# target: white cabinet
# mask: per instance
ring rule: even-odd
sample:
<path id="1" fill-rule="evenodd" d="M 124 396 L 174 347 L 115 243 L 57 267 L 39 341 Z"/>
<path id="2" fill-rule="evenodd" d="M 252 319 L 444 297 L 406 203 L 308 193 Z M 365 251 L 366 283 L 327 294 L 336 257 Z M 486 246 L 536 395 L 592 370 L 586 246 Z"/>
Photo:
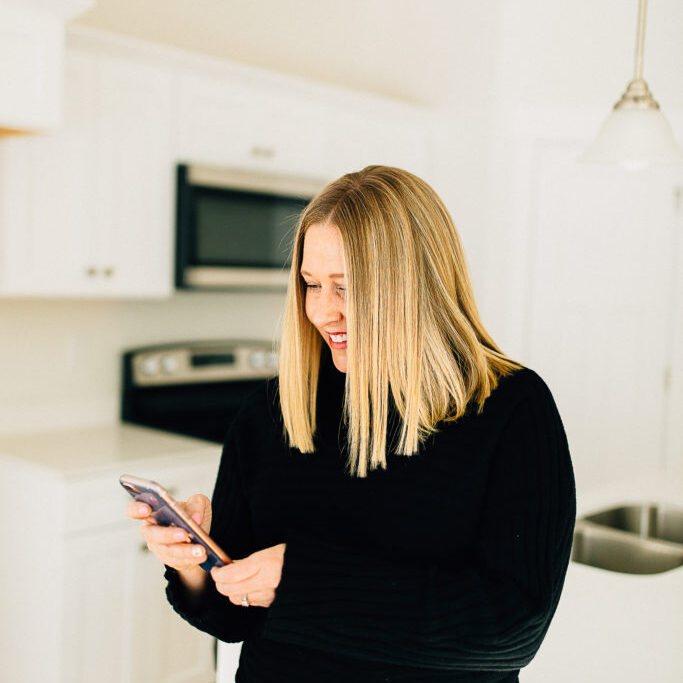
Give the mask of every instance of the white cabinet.
<path id="1" fill-rule="evenodd" d="M 118 483 L 118 475 L 127 470 L 160 481 L 181 500 L 198 491 L 210 495 L 217 471 L 219 447 L 198 443 L 180 457 L 156 453 L 154 431 L 127 429 L 94 431 L 85 439 L 72 432 L 25 438 L 29 447 L 13 438 L 13 444 L 0 443 L 0 510 L 6 523 L 0 534 L 0 541 L 16 559 L 5 557 L 0 565 L 0 583 L 5 591 L 0 616 L 0 648 L 3 655 L 2 680 L 48 683 L 209 683 L 214 681 L 214 639 L 190 626 L 173 611 L 165 597 L 164 568 L 146 548 L 137 528 L 139 524 L 125 517 L 125 505 L 131 500 Z M 99 439 L 103 455 L 95 453 L 93 461 L 122 444 L 122 463 L 94 472 L 60 472 L 60 465 L 71 465 L 76 458 L 87 462 L 87 453 L 77 454 Z M 37 467 L 26 457 L 6 457 L 2 453 L 34 450 L 42 461 L 48 460 L 40 453 L 48 442 L 56 443 L 54 468 Z M 59 440 L 73 444 L 74 454 L 60 454 Z M 130 450 L 151 453 L 136 460 Z M 21 534 L 11 520 L 20 521 Z"/>
<path id="2" fill-rule="evenodd" d="M 113 57 L 70 51 L 66 60 L 65 114 L 63 127 L 51 136 L 6 138 L 0 142 L 0 228 L 3 245 L 0 267 L 0 291 L 9 296 L 167 296 L 171 289 L 171 268 L 173 176 L 169 162 L 170 142 L 172 72 L 160 68 Z"/>
<path id="3" fill-rule="evenodd" d="M 137 530 L 137 523 L 131 522 L 112 530 L 94 529 L 88 533 L 67 537 L 65 544 L 65 606 L 62 650 L 65 654 L 63 680 L 72 683 L 88 683 L 95 681 L 105 683 L 179 683 L 207 683 L 213 679 L 213 640 L 192 628 L 175 613 L 165 599 L 163 569 L 158 561 L 147 549 Z"/>
<path id="4" fill-rule="evenodd" d="M 100 57 L 98 67 L 99 80 L 97 90 L 99 96 L 95 135 L 98 154 L 96 173 L 96 234 L 98 238 L 90 262 L 97 272 L 95 279 L 107 293 L 132 296 L 164 296 L 170 294 L 171 285 L 173 222 L 173 169 L 169 162 L 172 118 L 171 98 L 174 79 L 172 70 L 113 57 Z"/>
<path id="5" fill-rule="evenodd" d="M 252 81 L 239 67 L 202 62 L 159 47 L 147 52 L 140 42 L 132 44 L 77 30 L 65 54 L 64 123 L 51 135 L 0 137 L 0 297 L 133 297 L 162 298 L 172 295 L 175 230 L 175 166 L 182 161 L 311 178 L 326 181 L 369 164 L 390 164 L 421 174 L 427 170 L 428 116 L 416 107 L 288 81 L 284 76 Z"/>
<path id="6" fill-rule="evenodd" d="M 0 226 L 3 242 L 0 282 L 3 292 L 13 294 L 60 294 L 77 291 L 85 279 L 86 249 L 88 232 L 94 224 L 93 202 L 86 199 L 91 195 L 95 174 L 94 170 L 95 64 L 87 60 L 77 61 L 70 60 L 67 69 L 66 111 L 64 125 L 58 134 L 36 137 L 20 137 L 0 140 Z"/>
<path id="7" fill-rule="evenodd" d="M 178 78 L 177 101 L 178 120 L 177 125 L 176 156 L 179 160 L 223 166 L 318 177 L 323 173 L 323 160 L 325 127 L 324 106 L 311 102 L 300 102 L 293 98 L 285 98 L 258 88 L 250 87 L 221 76 L 182 72 Z"/>
<path id="8" fill-rule="evenodd" d="M 60 123 L 62 112 L 62 99 L 64 24 L 67 18 L 84 11 L 93 4 L 93 0 L 53 0 L 49 3 L 33 0 L 12 1 L 0 0 L 0 134 L 55 129 Z"/>
<path id="9" fill-rule="evenodd" d="M 379 100 L 375 102 L 346 102 L 340 105 L 339 99 L 320 97 L 299 98 L 294 94 L 271 93 L 263 89 L 231 81 L 224 76 L 189 73 L 179 74 L 177 97 L 176 157 L 184 161 L 312 177 L 330 180 L 370 164 L 384 164 L 402 167 L 419 175 L 426 170 L 426 121 L 412 117 L 398 105 L 389 105 Z"/>

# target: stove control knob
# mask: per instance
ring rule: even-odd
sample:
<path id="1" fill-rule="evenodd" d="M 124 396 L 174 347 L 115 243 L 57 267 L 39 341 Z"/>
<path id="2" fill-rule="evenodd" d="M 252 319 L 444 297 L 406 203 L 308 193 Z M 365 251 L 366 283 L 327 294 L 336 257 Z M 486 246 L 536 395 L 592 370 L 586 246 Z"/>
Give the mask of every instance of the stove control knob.
<path id="1" fill-rule="evenodd" d="M 148 375 L 157 375 L 160 371 L 160 365 L 158 357 L 153 356 L 144 359 L 141 364 L 141 369 L 143 374 Z"/>
<path id="2" fill-rule="evenodd" d="M 249 356 L 249 365 L 253 368 L 263 368 L 266 362 L 266 354 L 261 351 L 254 351 Z"/>
<path id="3" fill-rule="evenodd" d="M 177 358 L 172 355 L 167 355 L 161 358 L 161 368 L 165 374 L 172 374 L 178 371 L 179 367 L 179 363 Z"/>

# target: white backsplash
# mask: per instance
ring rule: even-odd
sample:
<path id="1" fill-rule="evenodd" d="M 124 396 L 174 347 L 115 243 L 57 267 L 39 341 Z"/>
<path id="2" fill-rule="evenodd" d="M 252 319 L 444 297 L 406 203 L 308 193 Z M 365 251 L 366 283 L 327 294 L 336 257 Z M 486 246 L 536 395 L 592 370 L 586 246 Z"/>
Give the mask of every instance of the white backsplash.
<path id="1" fill-rule="evenodd" d="M 274 340 L 279 337 L 284 299 L 284 293 L 180 293 L 166 301 L 142 301 L 0 300 L 0 316 L 3 333 L 0 338 L 0 433 L 15 433 L 112 422 L 118 419 L 121 352 L 126 349 L 149 344 L 201 339 L 241 338 Z"/>

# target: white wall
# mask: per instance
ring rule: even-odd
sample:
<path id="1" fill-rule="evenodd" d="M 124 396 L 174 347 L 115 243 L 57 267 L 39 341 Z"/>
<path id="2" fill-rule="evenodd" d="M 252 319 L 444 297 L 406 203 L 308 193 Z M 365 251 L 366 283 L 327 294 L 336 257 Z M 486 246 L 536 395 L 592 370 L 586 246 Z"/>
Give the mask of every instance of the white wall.
<path id="1" fill-rule="evenodd" d="M 675 188 L 683 185 L 682 171 L 652 172 L 628 179 L 615 170 L 584 169 L 570 163 L 591 140 L 632 77 L 638 3 L 609 0 L 549 3 L 538 0 L 509 0 L 499 3 L 494 25 L 478 29 L 478 52 L 496 53 L 492 62 L 479 58 L 476 50 L 464 52 L 480 82 L 470 102 L 471 87 L 458 91 L 451 88 L 442 108 L 443 119 L 453 123 L 445 132 L 437 185 L 448 200 L 469 256 L 477 298 L 485 325 L 505 352 L 535 368 L 551 386 L 567 428 L 580 490 L 617 478 L 632 478 L 665 468 L 672 471 L 683 467 L 683 438 L 678 422 L 683 406 L 683 267 L 682 243 L 673 237 L 683 231 L 683 215 L 675 206 Z M 683 3 L 662 0 L 649 4 L 643 73 L 656 98 L 683 142 Z M 545 236 L 560 227 L 574 233 L 570 263 Z M 571 220 L 559 200 L 564 199 L 562 184 L 570 181 L 581 189 L 573 204 Z M 603 278 L 588 278 L 582 271 L 599 257 Z M 566 279 L 565 289 L 556 292 L 557 307 L 554 312 L 545 293 Z M 581 307 L 570 317 L 566 306 L 572 300 Z M 637 292 L 640 308 L 629 309 Z M 556 259 L 551 268 L 540 268 L 548 259 Z M 670 378 L 667 392 L 663 386 L 666 372 Z"/>

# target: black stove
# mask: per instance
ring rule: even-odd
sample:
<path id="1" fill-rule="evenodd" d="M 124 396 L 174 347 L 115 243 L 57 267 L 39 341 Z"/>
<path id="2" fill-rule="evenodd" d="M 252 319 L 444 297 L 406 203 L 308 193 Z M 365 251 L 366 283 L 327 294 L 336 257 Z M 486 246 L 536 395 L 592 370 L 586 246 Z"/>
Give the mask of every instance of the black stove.
<path id="1" fill-rule="evenodd" d="M 244 396 L 258 384 L 278 373 L 278 353 L 272 342 L 257 340 L 211 340 L 173 343 L 135 348 L 123 353 L 122 364 L 121 419 L 125 422 L 222 443 L 228 427 Z"/>

